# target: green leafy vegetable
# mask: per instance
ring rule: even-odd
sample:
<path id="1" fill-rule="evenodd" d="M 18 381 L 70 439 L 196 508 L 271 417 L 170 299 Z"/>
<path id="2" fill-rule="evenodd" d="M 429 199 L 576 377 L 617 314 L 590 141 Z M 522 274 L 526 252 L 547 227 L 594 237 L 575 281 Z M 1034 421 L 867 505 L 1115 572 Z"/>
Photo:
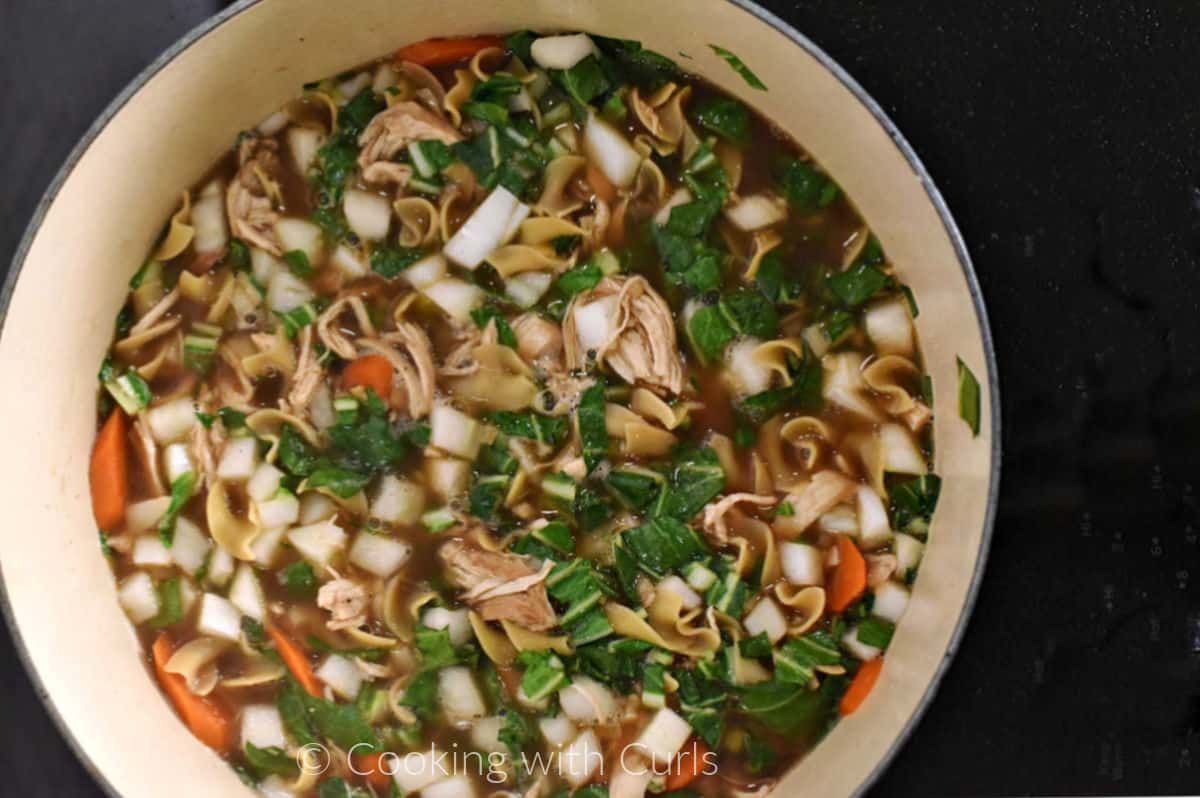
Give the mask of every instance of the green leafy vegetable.
<path id="1" fill-rule="evenodd" d="M 746 65 L 737 55 L 726 49 L 714 44 L 708 45 L 715 53 L 729 64 L 751 87 L 759 90 L 766 91 L 767 87 Z"/>
<path id="2" fill-rule="evenodd" d="M 157 586 L 157 591 L 159 599 L 159 612 L 147 624 L 152 628 L 163 628 L 179 622 L 183 617 L 183 607 L 180 577 L 171 577 L 161 581 Z"/>
<path id="3" fill-rule="evenodd" d="M 762 292 L 747 288 L 740 288 L 722 298 L 720 302 L 720 310 L 734 332 L 763 339 L 773 338 L 778 330 L 778 316 L 772 302 Z"/>
<path id="4" fill-rule="evenodd" d="M 829 204 L 837 196 L 838 188 L 831 178 L 810 161 L 803 161 L 790 156 L 782 156 L 774 160 L 771 171 L 777 188 L 788 201 L 791 208 L 799 213 L 811 213 Z"/>
<path id="5" fill-rule="evenodd" d="M 410 266 L 425 256 L 426 252 L 417 248 L 393 247 L 380 245 L 375 247 L 370 255 L 370 264 L 373 271 L 388 279 L 394 279 Z"/>
<path id="6" fill-rule="evenodd" d="M 681 520 L 689 519 L 725 488 L 725 475 L 716 452 L 710 448 L 687 450 L 680 453 L 670 468 L 667 485 L 662 490 L 652 512 L 654 517 L 669 517 Z"/>
<path id="7" fill-rule="evenodd" d="M 709 555 L 709 549 L 697 533 L 685 523 L 670 517 L 659 517 L 624 531 L 621 536 L 625 547 L 641 569 L 659 579 L 689 562 Z"/>
<path id="8" fill-rule="evenodd" d="M 605 421 L 605 383 L 598 379 L 581 394 L 577 411 L 577 418 L 583 453 L 583 457 L 589 473 L 606 457 L 608 448 L 608 436 Z"/>
<path id="9" fill-rule="evenodd" d="M 941 481 L 936 474 L 927 474 L 891 486 L 892 526 L 898 530 L 920 535 L 927 533 L 929 524 L 936 507 L 940 493 Z"/>
<path id="10" fill-rule="evenodd" d="M 275 746 L 260 748 L 249 742 L 245 745 L 244 756 L 247 763 L 254 772 L 261 778 L 271 775 L 277 775 L 289 778 L 294 777 L 298 771 L 297 760 L 280 748 Z"/>
<path id="11" fill-rule="evenodd" d="M 595 263 L 589 261 L 563 272 L 555 281 L 555 288 L 568 298 L 573 297 L 577 294 L 595 287 L 603 277 L 603 272 Z"/>
<path id="12" fill-rule="evenodd" d="M 826 284 L 835 297 L 845 305 L 852 308 L 862 305 L 887 285 L 890 277 L 871 264 L 860 262 L 845 271 L 826 278 Z"/>
<path id="13" fill-rule="evenodd" d="M 589 55 L 567 70 L 550 70 L 550 75 L 572 99 L 582 105 L 588 105 L 593 99 L 609 90 L 610 84 L 598 60 L 595 55 Z"/>
<path id="14" fill-rule="evenodd" d="M 973 436 L 978 436 L 980 430 L 981 416 L 981 390 L 980 385 L 971 370 L 961 358 L 956 358 L 957 362 L 958 390 L 958 410 L 960 417 L 965 421 L 972 432 Z"/>
<path id="15" fill-rule="evenodd" d="M 841 657 L 836 642 L 829 632 L 818 630 L 797 638 L 788 638 L 774 653 L 775 679 L 782 681 L 804 685 L 810 684 L 815 676 L 815 668 L 819 666 L 833 666 L 841 663 Z"/>
<path id="16" fill-rule="evenodd" d="M 492 320 L 496 324 L 497 340 L 500 344 L 515 349 L 517 345 L 517 340 L 514 332 L 500 309 L 494 305 L 488 304 L 471 310 L 472 319 L 480 329 L 485 329 Z"/>
<path id="17" fill-rule="evenodd" d="M 306 560 L 297 560 L 284 568 L 282 576 L 284 585 L 290 594 L 296 598 L 309 599 L 315 597 L 317 590 L 317 579 L 311 565 Z"/>
<path id="18" fill-rule="evenodd" d="M 746 107 L 732 98 L 712 96 L 703 98 L 693 103 L 692 112 L 695 121 L 702 127 L 740 146 L 748 144 L 750 136 L 750 122 L 749 113 Z"/>
<path id="19" fill-rule="evenodd" d="M 895 630 L 894 624 L 887 620 L 874 615 L 869 615 L 859 623 L 857 630 L 857 639 L 863 644 L 880 649 L 885 649 L 890 642 Z"/>
<path id="20" fill-rule="evenodd" d="M 181 511 L 194 494 L 196 486 L 196 477 L 194 471 L 187 471 L 176 478 L 171 485 L 170 501 L 166 511 L 160 520 L 157 529 L 160 539 L 165 546 L 169 548 L 173 545 L 175 527 L 175 523 Z"/>

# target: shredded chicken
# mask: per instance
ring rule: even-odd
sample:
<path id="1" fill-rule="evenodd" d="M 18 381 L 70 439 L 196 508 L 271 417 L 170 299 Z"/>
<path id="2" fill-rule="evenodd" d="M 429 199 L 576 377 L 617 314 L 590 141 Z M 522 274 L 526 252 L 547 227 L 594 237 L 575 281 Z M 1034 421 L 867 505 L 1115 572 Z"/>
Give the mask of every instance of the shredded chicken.
<path id="1" fill-rule="evenodd" d="M 368 600 L 367 591 L 363 586 L 349 579 L 339 577 L 323 585 L 318 592 L 317 599 L 318 606 L 330 612 L 331 616 L 325 625 L 332 631 L 358 627 L 365 623 Z"/>
<path id="2" fill-rule="evenodd" d="M 584 247 L 586 251 L 591 252 L 601 249 L 605 246 L 612 216 L 609 204 L 605 200 L 595 197 L 594 202 L 595 209 L 593 213 L 581 218 L 579 224 L 584 233 Z"/>
<path id="3" fill-rule="evenodd" d="M 376 332 L 363 300 L 359 296 L 349 295 L 336 299 L 319 317 L 316 324 L 318 337 L 326 348 L 346 360 L 354 359 L 357 353 L 355 347 L 339 324 L 341 315 L 348 307 L 352 310 L 361 335 L 367 338 L 375 338 Z"/>
<path id="4" fill-rule="evenodd" d="M 729 543 L 729 531 L 725 518 L 726 514 L 739 503 L 749 503 L 764 507 L 774 505 L 778 501 L 776 497 L 745 492 L 741 492 L 728 495 L 706 506 L 703 512 L 703 528 L 713 541 L 723 544 Z"/>
<path id="5" fill-rule="evenodd" d="M 576 330 L 576 311 L 596 301 L 615 296 L 617 300 L 608 320 L 608 338 L 595 349 L 596 359 L 605 363 L 629 384 L 643 384 L 650 388 L 674 394 L 682 393 L 684 386 L 684 369 L 678 349 L 675 326 L 669 306 L 651 287 L 643 276 L 607 277 L 591 290 L 577 295 L 567 310 L 563 326 L 564 343 L 568 368 L 574 369 L 584 367 L 589 355 Z"/>
<path id="6" fill-rule="evenodd" d="M 852 498 L 859 484 L 836 471 L 825 470 L 815 473 L 810 481 L 799 493 L 788 497 L 794 511 L 794 515 L 776 518 L 772 527 L 779 533 L 788 537 L 794 537 L 802 533 L 819 518 L 834 507 Z"/>
<path id="7" fill-rule="evenodd" d="M 376 115 L 368 124 L 359 137 L 360 151 L 358 162 L 364 179 L 370 182 L 385 182 L 396 179 L 401 170 L 395 169 L 391 161 L 398 153 L 412 141 L 427 140 L 437 140 L 448 145 L 462 140 L 462 135 L 446 120 L 415 102 L 408 101 L 397 103 Z M 404 182 L 412 175 L 410 168 Z"/>
<path id="8" fill-rule="evenodd" d="M 138 455 L 143 472 L 148 477 L 155 496 L 161 496 L 167 494 L 158 469 L 158 451 L 157 444 L 149 427 L 145 414 L 137 414 L 134 423 L 134 428 L 139 444 Z"/>
<path id="9" fill-rule="evenodd" d="M 211 486 L 216 474 L 216 464 L 210 430 L 202 424 L 197 423 L 193 425 L 190 437 L 192 455 L 197 467 L 199 477 L 203 480 L 205 485 Z"/>
<path id="10" fill-rule="evenodd" d="M 239 353 L 233 343 L 223 342 L 218 349 L 218 356 L 226 368 L 218 369 L 216 378 L 218 394 L 222 405 L 238 409 L 250 408 L 255 388 L 254 382 L 246 372 L 242 364 L 243 353 Z"/>
<path id="11" fill-rule="evenodd" d="M 178 285 L 164 296 L 152 307 L 129 329 L 128 338 L 132 338 L 146 332 L 165 316 L 173 307 L 178 300 L 180 295 Z"/>
<path id="12" fill-rule="evenodd" d="M 408 322 L 400 322 L 396 331 L 389 332 L 383 335 L 381 340 L 364 339 L 359 342 L 360 348 L 380 355 L 386 358 L 400 375 L 404 390 L 405 407 L 410 417 L 415 419 L 425 417 L 432 409 L 436 378 L 436 373 L 432 356 L 432 346 L 426 334 L 420 327 Z"/>
<path id="13" fill-rule="evenodd" d="M 255 136 L 244 137 L 239 149 L 239 170 L 226 191 L 226 210 L 233 235 L 276 256 L 283 253 L 274 233 L 274 227 L 279 218 L 274 199 L 279 196 L 279 187 L 273 176 L 279 173 L 281 166 L 277 151 L 279 145 L 274 140 Z"/>
<path id="14" fill-rule="evenodd" d="M 311 325 L 305 325 L 300 334 L 300 352 L 296 369 L 286 401 L 289 411 L 294 414 L 301 415 L 306 411 L 323 377 L 323 373 L 312 341 L 313 333 Z"/>
<path id="15" fill-rule="evenodd" d="M 482 330 L 475 324 L 459 324 L 453 329 L 456 342 L 453 348 L 445 356 L 443 365 L 439 371 L 443 377 L 453 377 L 468 376 L 477 372 L 481 365 L 474 359 L 474 352 L 478 346 L 498 343 L 498 331 L 494 320 L 490 320 Z"/>
<path id="16" fill-rule="evenodd" d="M 517 351 L 523 358 L 532 363 L 540 361 L 549 364 L 561 361 L 563 346 L 561 330 L 557 324 L 536 313 L 523 313 L 510 324 L 517 341 Z"/>
<path id="17" fill-rule="evenodd" d="M 557 621 L 555 613 L 549 603 L 544 584 L 548 569 L 536 571 L 521 557 L 507 553 L 489 551 L 458 537 L 445 542 L 438 552 L 448 571 L 451 581 L 465 590 L 463 599 L 475 609 L 484 620 L 507 620 L 534 631 L 542 631 L 553 627 Z"/>

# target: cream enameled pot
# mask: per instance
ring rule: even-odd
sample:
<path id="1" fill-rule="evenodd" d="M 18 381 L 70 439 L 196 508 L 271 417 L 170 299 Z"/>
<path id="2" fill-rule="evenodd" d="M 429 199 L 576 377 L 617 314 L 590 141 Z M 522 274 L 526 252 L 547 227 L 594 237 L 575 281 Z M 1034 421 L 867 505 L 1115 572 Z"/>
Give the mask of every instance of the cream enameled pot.
<path id="1" fill-rule="evenodd" d="M 889 648 L 881 678 L 869 699 L 781 781 L 777 795 L 830 797 L 860 793 L 887 764 L 927 704 L 958 642 L 981 576 L 998 489 L 999 437 L 995 367 L 984 310 L 962 240 L 923 167 L 878 106 L 829 58 L 778 19 L 742 0 L 490 0 L 265 0 L 238 3 L 185 38 L 135 80 L 87 133 L 47 193 L 20 248 L 5 288 L 0 371 L 17 376 L 0 395 L 0 417 L 12 419 L 0 472 L 0 498 L 10 514 L 0 529 L 0 559 L 7 619 L 48 707 L 84 763 L 111 794 L 135 798 L 203 798 L 249 794 L 227 765 L 192 737 L 171 711 L 144 666 L 131 628 L 117 604 L 113 578 L 99 550 L 88 498 L 87 463 L 95 428 L 96 373 L 130 279 L 183 189 L 194 183 L 242 129 L 256 125 L 307 81 L 338 72 L 406 44 L 433 36 L 570 28 L 641 41 L 744 100 L 790 133 L 830 171 L 859 208 L 920 303 L 917 325 L 935 390 L 936 470 L 945 480 L 927 551 L 907 613 Z M 970 366 L 982 385 L 982 428 L 976 438 L 957 414 L 956 357 Z M 771 90 L 755 91 L 711 51 L 710 42 L 740 55 Z"/>

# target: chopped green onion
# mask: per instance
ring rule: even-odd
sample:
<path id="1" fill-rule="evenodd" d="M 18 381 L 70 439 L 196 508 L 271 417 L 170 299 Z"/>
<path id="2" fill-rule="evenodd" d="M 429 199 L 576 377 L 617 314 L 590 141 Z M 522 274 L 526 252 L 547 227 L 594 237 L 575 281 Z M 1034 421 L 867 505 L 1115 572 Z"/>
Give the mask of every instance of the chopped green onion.
<path id="1" fill-rule="evenodd" d="M 650 708 L 659 709 L 665 707 L 665 667 L 661 664 L 649 664 L 643 667 L 642 676 L 642 704 Z"/>
<path id="2" fill-rule="evenodd" d="M 421 522 L 427 529 L 431 533 L 439 533 L 453 526 L 457 523 L 457 519 L 448 507 L 441 507 L 425 512 L 421 517 Z"/>
<path id="3" fill-rule="evenodd" d="M 568 682 L 564 665 L 561 659 L 551 651 L 526 651 L 521 654 L 518 661 L 526 667 L 521 682 L 521 690 L 529 701 L 534 702 L 541 700 Z"/>
<path id="4" fill-rule="evenodd" d="M 297 249 L 289 251 L 283 254 L 282 259 L 286 262 L 293 273 L 302 278 L 311 277 L 315 272 L 307 254 L 305 251 Z"/>
<path id="5" fill-rule="evenodd" d="M 699 562 L 695 562 L 687 564 L 683 567 L 682 572 L 688 585 L 698 592 L 705 592 L 715 583 L 718 577 L 714 571 Z"/>
<path id="6" fill-rule="evenodd" d="M 865 618 L 859 623 L 856 636 L 859 641 L 866 645 L 881 649 L 886 648 L 890 641 L 895 630 L 894 624 L 887 620 L 875 615 L 871 615 Z"/>
<path id="7" fill-rule="evenodd" d="M 439 195 L 442 189 L 442 185 L 432 180 L 416 176 L 412 176 L 408 181 L 407 186 L 421 193 L 428 195 L 435 196 Z"/>
<path id="8" fill-rule="evenodd" d="M 316 321 L 318 314 L 312 303 L 307 303 L 285 313 L 278 314 L 289 337 L 295 336 L 303 327 Z"/>
<path id="9" fill-rule="evenodd" d="M 128 415 L 134 415 L 147 406 L 153 397 L 147 382 L 131 367 L 127 372 L 104 383 L 106 390 Z"/>
<path id="10" fill-rule="evenodd" d="M 542 480 L 542 491 L 569 504 L 575 501 L 577 486 L 574 480 L 566 474 L 562 472 L 548 475 Z"/>
<path id="11" fill-rule="evenodd" d="M 335 398 L 332 404 L 339 423 L 353 423 L 357 417 L 359 408 L 359 403 L 355 397 L 351 395 L 342 395 Z"/>

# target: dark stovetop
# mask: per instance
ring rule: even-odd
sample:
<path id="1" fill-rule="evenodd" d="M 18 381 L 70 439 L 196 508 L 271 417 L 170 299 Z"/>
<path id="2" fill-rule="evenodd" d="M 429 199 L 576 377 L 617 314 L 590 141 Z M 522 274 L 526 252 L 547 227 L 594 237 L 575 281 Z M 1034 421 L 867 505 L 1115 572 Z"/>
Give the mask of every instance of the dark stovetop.
<path id="1" fill-rule="evenodd" d="M 1200 5 L 1184 2 L 1007 0 L 882 3 L 865 0 L 764 3 L 828 51 L 879 101 L 923 158 L 963 230 L 988 303 L 1000 366 L 1004 424 L 1004 477 L 994 543 L 979 602 L 957 657 L 928 712 L 873 795 L 952 795 L 1200 793 L 1200 604 L 1193 582 L 1200 577 L 1200 500 L 1193 485 L 1200 459 L 1200 75 L 1194 53 L 1200 34 Z M 219 3 L 188 0 L 80 2 L 73 0 L 5 0 L 0 80 L 6 113 L 0 114 L 0 263 L 7 263 L 40 195 L 78 137 L 122 86 L 175 39 L 218 8 Z M 0 794 L 31 797 L 99 795 L 46 716 L 5 635 L 0 635 Z"/>

